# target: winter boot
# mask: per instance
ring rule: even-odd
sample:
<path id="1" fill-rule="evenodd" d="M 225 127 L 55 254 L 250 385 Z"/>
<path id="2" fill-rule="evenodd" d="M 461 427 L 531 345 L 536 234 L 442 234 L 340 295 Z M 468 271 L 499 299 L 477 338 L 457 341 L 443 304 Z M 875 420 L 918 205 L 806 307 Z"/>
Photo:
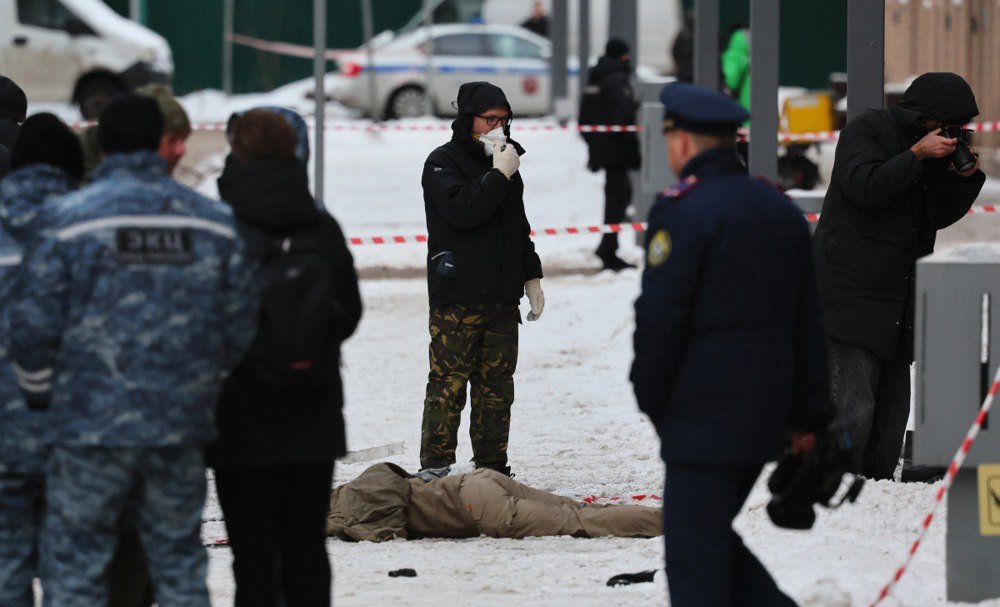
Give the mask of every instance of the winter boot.
<path id="1" fill-rule="evenodd" d="M 444 467 L 436 468 L 426 468 L 419 471 L 416 476 L 427 483 L 437 479 L 443 478 L 449 474 L 451 470 L 449 465 Z"/>

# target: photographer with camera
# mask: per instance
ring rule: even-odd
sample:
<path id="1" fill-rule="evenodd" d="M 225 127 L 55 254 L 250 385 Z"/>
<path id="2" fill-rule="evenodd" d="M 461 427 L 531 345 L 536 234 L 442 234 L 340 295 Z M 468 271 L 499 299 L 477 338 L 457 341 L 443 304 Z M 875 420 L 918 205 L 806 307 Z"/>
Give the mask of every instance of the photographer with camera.
<path id="1" fill-rule="evenodd" d="M 914 282 L 916 259 L 932 253 L 937 231 L 954 223 L 966 214 L 986 180 L 963 126 L 979 113 L 973 91 L 964 79 L 953 73 L 928 73 L 916 78 L 897 104 L 887 109 L 869 110 L 849 122 L 840 134 L 832 177 L 814 238 L 820 287 L 830 344 L 829 356 L 833 398 L 837 411 L 834 426 L 849 432 L 853 443 L 855 470 L 872 479 L 891 479 L 898 462 L 909 412 L 910 392 L 909 368 L 913 355 Z"/>

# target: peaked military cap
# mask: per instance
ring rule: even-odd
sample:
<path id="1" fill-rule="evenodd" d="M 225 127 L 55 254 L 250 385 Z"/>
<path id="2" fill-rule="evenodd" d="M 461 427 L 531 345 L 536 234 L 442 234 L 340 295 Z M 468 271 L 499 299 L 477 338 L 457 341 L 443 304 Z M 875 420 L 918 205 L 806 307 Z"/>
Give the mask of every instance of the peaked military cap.
<path id="1" fill-rule="evenodd" d="M 718 92 L 685 82 L 675 82 L 665 86 L 660 95 L 660 100 L 664 107 L 664 129 L 678 128 L 698 134 L 719 135 L 734 133 L 749 117 L 749 113 L 734 100 Z"/>

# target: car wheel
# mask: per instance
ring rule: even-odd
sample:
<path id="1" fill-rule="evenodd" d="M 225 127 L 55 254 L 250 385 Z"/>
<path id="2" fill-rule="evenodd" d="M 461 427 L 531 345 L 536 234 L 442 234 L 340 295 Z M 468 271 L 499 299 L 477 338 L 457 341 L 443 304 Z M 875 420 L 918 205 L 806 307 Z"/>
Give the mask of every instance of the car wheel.
<path id="1" fill-rule="evenodd" d="M 428 107 L 428 99 L 425 90 L 419 87 L 410 85 L 402 87 L 391 96 L 387 109 L 387 116 L 390 118 L 412 118 L 426 115 Z"/>
<path id="2" fill-rule="evenodd" d="M 86 120 L 97 120 L 106 105 L 116 96 L 122 93 L 124 89 L 117 81 L 104 77 L 90 80 L 81 87 L 77 100 L 81 113 Z"/>

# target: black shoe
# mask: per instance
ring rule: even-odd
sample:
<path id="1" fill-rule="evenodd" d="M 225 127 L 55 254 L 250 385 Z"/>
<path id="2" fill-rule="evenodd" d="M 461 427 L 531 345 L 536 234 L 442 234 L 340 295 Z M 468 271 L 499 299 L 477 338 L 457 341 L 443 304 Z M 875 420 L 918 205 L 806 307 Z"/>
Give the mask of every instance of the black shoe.
<path id="1" fill-rule="evenodd" d="M 947 468 L 935 466 L 924 466 L 914 465 L 908 461 L 904 461 L 901 472 L 900 478 L 901 482 L 911 482 L 934 483 L 943 479 L 947 472 Z"/>
<path id="2" fill-rule="evenodd" d="M 622 259 L 616 255 L 613 255 L 609 257 L 601 257 L 602 263 L 602 270 L 611 270 L 615 272 L 618 272 L 625 269 L 635 269 L 637 266 Z"/>

